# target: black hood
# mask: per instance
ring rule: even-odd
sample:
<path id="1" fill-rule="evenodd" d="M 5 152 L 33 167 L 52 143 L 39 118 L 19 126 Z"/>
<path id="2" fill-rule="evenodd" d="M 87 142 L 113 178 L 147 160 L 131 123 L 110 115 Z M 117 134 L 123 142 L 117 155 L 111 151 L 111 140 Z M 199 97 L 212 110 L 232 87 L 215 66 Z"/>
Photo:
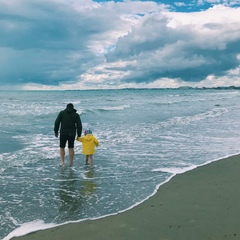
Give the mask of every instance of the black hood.
<path id="1" fill-rule="evenodd" d="M 76 109 L 72 108 L 67 108 L 64 110 L 71 114 L 72 113 L 76 113 L 78 111 Z"/>

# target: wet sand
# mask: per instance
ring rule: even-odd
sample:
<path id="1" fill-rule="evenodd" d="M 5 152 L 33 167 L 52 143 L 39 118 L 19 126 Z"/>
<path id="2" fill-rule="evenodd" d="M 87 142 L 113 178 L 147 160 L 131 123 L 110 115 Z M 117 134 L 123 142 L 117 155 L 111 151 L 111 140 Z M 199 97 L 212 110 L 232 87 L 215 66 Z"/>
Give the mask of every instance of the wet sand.
<path id="1" fill-rule="evenodd" d="M 36 232 L 20 237 L 12 238 L 15 240 L 73 240 L 81 239 L 86 240 L 188 240 L 205 240 L 240 239 L 240 155 L 236 155 L 225 159 L 220 160 L 173 177 L 169 182 L 161 186 L 156 194 L 141 204 L 125 212 L 115 215 L 95 220 L 89 220 L 77 223 L 68 224 L 53 228 Z"/>

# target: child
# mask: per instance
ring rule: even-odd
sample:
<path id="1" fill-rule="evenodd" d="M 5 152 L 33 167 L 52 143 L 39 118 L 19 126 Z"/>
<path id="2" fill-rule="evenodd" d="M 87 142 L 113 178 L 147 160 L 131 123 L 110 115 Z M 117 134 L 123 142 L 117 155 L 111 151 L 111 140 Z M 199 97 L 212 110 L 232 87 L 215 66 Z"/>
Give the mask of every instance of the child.
<path id="1" fill-rule="evenodd" d="M 91 130 L 89 129 L 87 130 L 85 130 L 84 135 L 86 136 L 82 137 L 78 137 L 77 140 L 77 141 L 82 142 L 83 152 L 84 155 L 86 155 L 86 166 L 88 163 L 88 159 L 90 156 L 90 165 L 93 166 L 93 155 L 95 152 L 95 146 L 98 146 L 98 139 L 94 136 L 93 135 Z"/>

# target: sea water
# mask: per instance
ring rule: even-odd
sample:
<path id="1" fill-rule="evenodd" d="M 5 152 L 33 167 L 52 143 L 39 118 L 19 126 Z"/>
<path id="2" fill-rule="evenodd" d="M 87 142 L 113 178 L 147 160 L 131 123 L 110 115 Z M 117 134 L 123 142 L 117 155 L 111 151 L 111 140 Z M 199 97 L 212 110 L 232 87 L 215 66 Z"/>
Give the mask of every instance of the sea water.
<path id="1" fill-rule="evenodd" d="M 124 211 L 142 202 L 155 193 L 158 187 L 176 174 L 181 173 L 215 160 L 231 155 L 239 153 L 240 131 L 240 91 L 235 89 L 147 89 L 141 90 L 125 89 L 120 90 L 58 91 L 16 91 L 0 93 L 0 229 L 0 239 L 7 240 L 14 236 L 22 235 L 35 230 L 47 228 L 60 224 L 97 218 Z M 73 168 L 68 166 L 69 162 L 68 151 L 66 151 L 66 163 L 65 167 L 60 167 L 59 146 L 59 139 L 54 136 L 53 127 L 55 119 L 60 111 L 71 101 L 81 117 L 83 128 L 91 128 L 100 143 L 94 156 L 94 167 L 85 166 L 80 142 L 75 142 L 75 159 Z"/>

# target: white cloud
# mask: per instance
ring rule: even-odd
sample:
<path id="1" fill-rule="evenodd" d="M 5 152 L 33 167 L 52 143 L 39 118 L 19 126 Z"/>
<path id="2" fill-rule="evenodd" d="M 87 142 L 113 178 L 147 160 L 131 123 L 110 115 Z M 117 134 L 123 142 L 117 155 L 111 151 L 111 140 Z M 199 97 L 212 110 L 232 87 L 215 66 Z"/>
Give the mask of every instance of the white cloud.
<path id="1" fill-rule="evenodd" d="M 233 85 L 238 83 L 239 70 L 240 32 L 240 8 L 233 8 L 222 5 L 217 5 L 205 11 L 193 12 L 172 12 L 167 10 L 167 6 L 153 2 L 132 1 L 99 3 L 88 0 L 72 0 L 67 2 L 63 0 L 38 0 L 34 1 L 26 0 L 4 1 L 0 2 L 0 30 L 3 34 L 0 40 L 0 49 L 3 54 L 0 57 L 1 83 L 23 84 L 24 88 L 70 89 L 75 88 L 108 88 L 130 86 L 142 87 L 144 86 L 175 87 L 180 85 L 225 84 Z M 175 5 L 184 6 L 181 2 L 176 2 Z"/>
<path id="2" fill-rule="evenodd" d="M 126 79 L 122 79 L 127 81 L 144 82 L 150 82 L 164 77 L 171 78 L 179 78 L 188 82 L 200 81 L 205 79 L 209 75 L 223 76 L 227 71 L 238 67 L 239 62 L 236 56 L 240 50 L 238 46 L 240 39 L 240 26 L 236 23 L 240 21 L 240 9 L 233 9 L 222 6 L 218 6 L 203 12 L 193 13 L 177 13 L 167 12 L 160 14 L 153 14 L 144 18 L 142 22 L 133 28 L 132 32 L 118 41 L 115 51 L 107 56 L 109 61 L 116 61 L 119 59 L 129 59 L 138 61 L 135 67 Z"/>

